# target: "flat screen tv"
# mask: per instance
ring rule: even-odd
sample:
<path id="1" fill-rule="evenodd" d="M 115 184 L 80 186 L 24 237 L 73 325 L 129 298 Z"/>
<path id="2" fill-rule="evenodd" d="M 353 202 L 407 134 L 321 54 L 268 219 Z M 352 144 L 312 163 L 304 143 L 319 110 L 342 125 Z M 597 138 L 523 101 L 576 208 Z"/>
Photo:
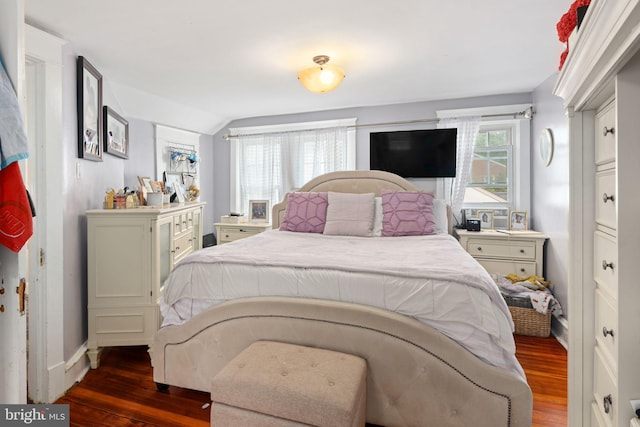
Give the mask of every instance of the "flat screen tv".
<path id="1" fill-rule="evenodd" d="M 455 177 L 456 163 L 457 129 L 439 129 L 385 132 L 374 132 L 370 134 L 370 169 L 391 172 L 406 178 L 422 178 Z"/>

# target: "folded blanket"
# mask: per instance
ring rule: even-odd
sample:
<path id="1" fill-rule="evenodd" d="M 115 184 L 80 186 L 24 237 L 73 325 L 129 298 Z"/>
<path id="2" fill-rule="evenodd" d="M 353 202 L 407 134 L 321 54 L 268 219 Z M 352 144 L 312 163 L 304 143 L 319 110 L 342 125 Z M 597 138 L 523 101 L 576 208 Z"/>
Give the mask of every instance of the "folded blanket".
<path id="1" fill-rule="evenodd" d="M 511 275 L 492 274 L 491 276 L 496 283 L 503 294 L 515 297 L 529 297 L 534 309 L 545 316 L 548 312 L 556 316 L 560 316 L 564 313 L 560 304 L 548 288 L 550 282 L 544 280 L 544 278 L 538 276 L 522 277 Z"/>

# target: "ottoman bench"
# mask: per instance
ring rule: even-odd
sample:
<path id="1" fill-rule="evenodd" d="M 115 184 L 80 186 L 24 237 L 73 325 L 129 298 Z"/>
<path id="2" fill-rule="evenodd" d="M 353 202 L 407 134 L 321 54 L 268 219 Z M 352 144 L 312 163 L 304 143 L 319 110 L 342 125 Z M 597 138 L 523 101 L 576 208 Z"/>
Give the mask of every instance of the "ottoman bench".
<path id="1" fill-rule="evenodd" d="M 216 427 L 231 426 L 332 426 L 364 426 L 366 415 L 366 362 L 359 357 L 328 350 L 270 341 L 259 341 L 250 345 L 227 364 L 213 379 L 211 389 L 212 404 L 211 409 L 211 425 Z"/>

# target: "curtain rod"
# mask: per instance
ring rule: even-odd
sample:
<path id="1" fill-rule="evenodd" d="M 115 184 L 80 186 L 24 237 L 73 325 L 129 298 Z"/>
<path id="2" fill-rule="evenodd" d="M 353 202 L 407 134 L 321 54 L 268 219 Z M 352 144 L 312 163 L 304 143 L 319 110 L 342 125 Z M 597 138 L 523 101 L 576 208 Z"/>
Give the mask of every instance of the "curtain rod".
<path id="1" fill-rule="evenodd" d="M 343 127 L 350 128 L 355 128 L 374 127 L 394 125 L 400 125 L 420 123 L 436 123 L 443 119 L 435 118 L 430 119 L 420 119 L 401 121 L 383 122 L 362 124 L 348 125 Z M 488 118 L 509 117 L 514 118 L 522 117 L 526 119 L 531 119 L 534 114 L 533 107 L 529 107 L 522 112 L 480 115 L 481 118 Z M 238 138 L 241 136 L 251 136 L 258 135 L 279 133 L 300 132 L 300 130 L 294 131 L 275 131 L 255 133 L 239 135 L 231 135 L 229 134 L 223 135 L 223 139 L 228 140 Z M 318 130 L 316 129 L 304 129 L 307 130 Z"/>

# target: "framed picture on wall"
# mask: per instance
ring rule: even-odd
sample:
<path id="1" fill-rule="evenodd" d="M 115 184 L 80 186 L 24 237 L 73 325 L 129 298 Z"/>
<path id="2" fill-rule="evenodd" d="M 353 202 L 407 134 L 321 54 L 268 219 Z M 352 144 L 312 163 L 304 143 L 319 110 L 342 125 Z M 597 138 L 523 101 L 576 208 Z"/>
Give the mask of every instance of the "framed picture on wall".
<path id="1" fill-rule="evenodd" d="M 249 222 L 269 222 L 269 200 L 249 200 Z"/>
<path id="2" fill-rule="evenodd" d="M 80 56 L 77 59 L 77 111 L 78 133 L 78 157 L 81 158 L 96 161 L 102 161 L 102 125 L 102 76 L 84 57 Z"/>
<path id="3" fill-rule="evenodd" d="M 104 130 L 103 134 L 104 146 L 104 151 L 112 155 L 126 159 L 129 157 L 129 130 L 128 121 L 127 121 L 108 106 L 103 106 L 103 124 Z"/>

